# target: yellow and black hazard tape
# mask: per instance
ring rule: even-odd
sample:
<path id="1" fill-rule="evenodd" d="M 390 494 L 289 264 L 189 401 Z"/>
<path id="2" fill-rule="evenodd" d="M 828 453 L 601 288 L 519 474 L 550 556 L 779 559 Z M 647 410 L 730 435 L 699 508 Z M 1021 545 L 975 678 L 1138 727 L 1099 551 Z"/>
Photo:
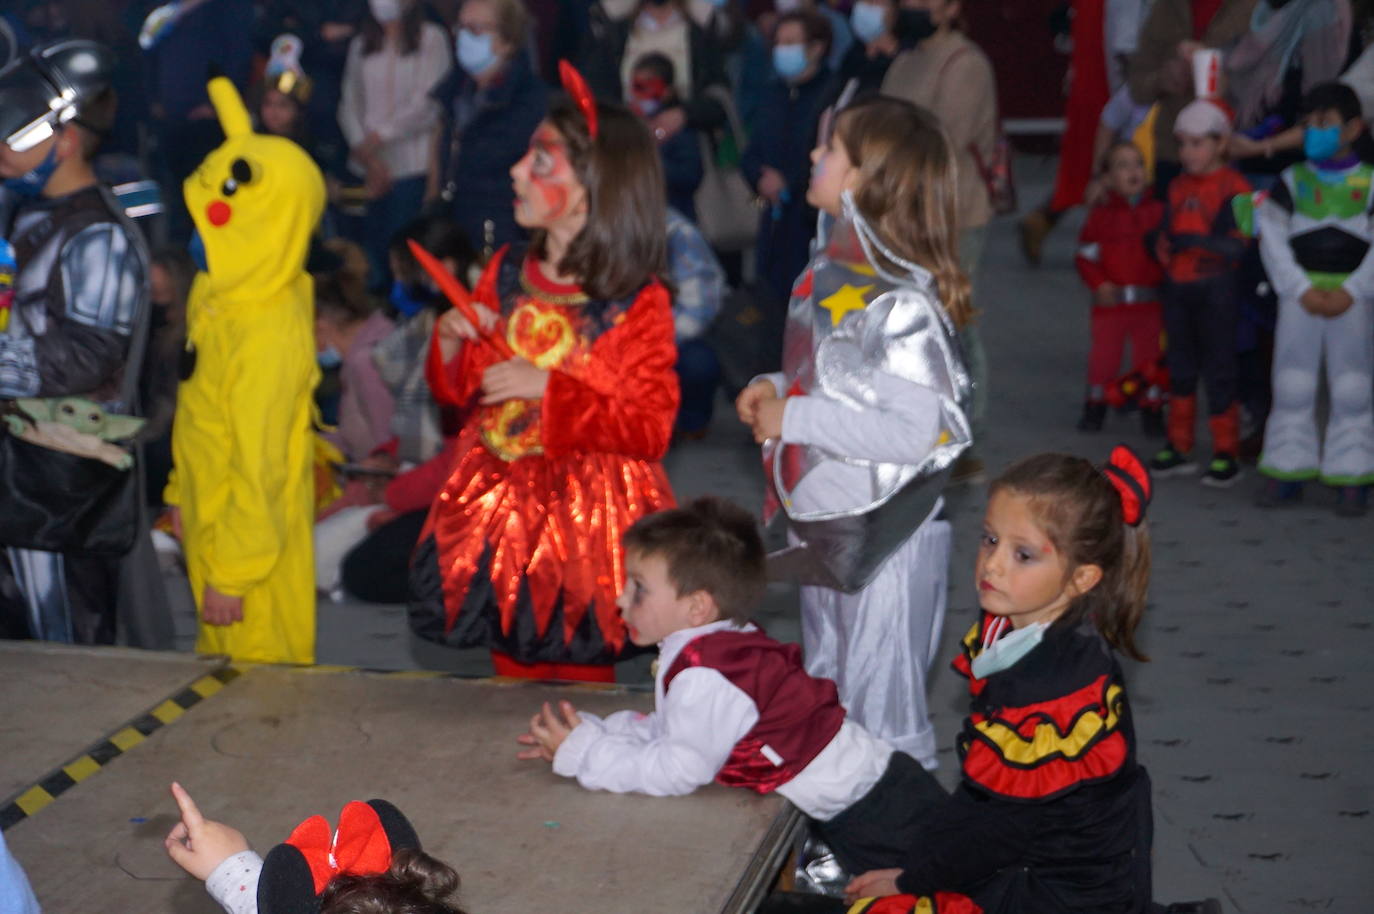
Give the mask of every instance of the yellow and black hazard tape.
<path id="1" fill-rule="evenodd" d="M 0 805 L 0 831 L 6 830 L 50 804 L 60 795 L 97 772 L 111 761 L 142 742 L 155 731 L 174 721 L 195 705 L 216 693 L 240 675 L 241 671 L 231 666 L 226 666 L 198 679 L 186 688 L 126 724 L 107 737 L 61 766 L 33 785 L 6 799 Z"/>

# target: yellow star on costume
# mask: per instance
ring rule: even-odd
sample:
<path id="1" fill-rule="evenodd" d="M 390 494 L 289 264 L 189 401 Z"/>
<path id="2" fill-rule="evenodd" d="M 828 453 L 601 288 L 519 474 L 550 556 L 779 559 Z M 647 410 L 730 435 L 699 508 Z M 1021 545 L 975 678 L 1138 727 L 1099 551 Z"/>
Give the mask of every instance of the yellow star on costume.
<path id="1" fill-rule="evenodd" d="M 863 310 L 866 306 L 864 295 L 872 289 L 873 285 L 858 287 L 845 283 L 837 292 L 820 301 L 820 306 L 831 312 L 832 326 L 838 326 L 845 315 L 852 311 Z"/>

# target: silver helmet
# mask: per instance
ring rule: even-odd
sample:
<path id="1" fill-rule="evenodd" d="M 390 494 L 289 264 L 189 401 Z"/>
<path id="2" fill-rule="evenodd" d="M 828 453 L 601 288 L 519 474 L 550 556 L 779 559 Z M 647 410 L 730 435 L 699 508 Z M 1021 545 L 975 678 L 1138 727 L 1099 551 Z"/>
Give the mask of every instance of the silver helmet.
<path id="1" fill-rule="evenodd" d="M 32 49 L 0 70 L 0 141 L 16 152 L 24 152 L 52 136 L 58 127 L 80 116 L 83 108 L 109 88 L 115 61 L 113 52 L 101 44 L 88 40 L 72 39 L 58 41 Z"/>

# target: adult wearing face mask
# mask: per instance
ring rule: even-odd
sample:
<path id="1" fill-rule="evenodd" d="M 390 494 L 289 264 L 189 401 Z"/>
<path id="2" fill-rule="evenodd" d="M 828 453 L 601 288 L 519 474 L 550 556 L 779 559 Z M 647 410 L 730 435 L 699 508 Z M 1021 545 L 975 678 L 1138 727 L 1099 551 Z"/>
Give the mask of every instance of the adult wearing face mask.
<path id="1" fill-rule="evenodd" d="M 988 223 L 993 215 L 989 194 L 978 163 L 991 161 L 998 136 L 998 108 L 994 75 L 988 56 L 961 30 L 962 0 L 902 0 L 902 15 L 914 46 L 900 54 L 888 70 L 882 85 L 882 94 L 902 98 L 935 113 L 950 141 L 955 156 L 961 267 L 973 283 L 985 241 Z M 970 324 L 959 333 L 974 384 L 971 414 L 975 444 L 984 436 L 988 393 L 986 362 L 977 324 Z M 955 464 L 954 481 L 970 482 L 982 477 L 982 461 L 968 452 Z"/>
<path id="2" fill-rule="evenodd" d="M 833 85 L 831 102 L 852 81 L 857 80 L 857 92 L 877 92 L 889 67 L 902 48 L 896 32 L 899 12 L 895 0 L 858 0 L 851 9 L 848 26 L 854 37 L 853 42 L 838 65 Z"/>
<path id="3" fill-rule="evenodd" d="M 455 45 L 457 68 L 433 91 L 442 111 L 442 126 L 431 154 L 426 201 L 444 200 L 444 208 L 465 232 L 472 243 L 488 253 L 525 236 L 514 219 L 509 170 L 525 153 L 529 138 L 547 111 L 547 89 L 535 74 L 526 46 L 530 22 L 521 0 L 466 0 L 459 9 Z"/>
<path id="4" fill-rule="evenodd" d="M 769 87 L 756 117 L 753 132 L 740 164 L 744 175 L 765 205 L 761 214 L 756 246 L 757 274 L 780 299 L 785 298 L 792 284 L 805 268 L 816 219 L 815 211 L 805 201 L 811 168 L 810 153 L 814 146 L 819 115 L 828 94 L 831 74 L 825 63 L 831 36 L 829 22 L 819 13 L 801 10 L 779 16 L 774 30 L 772 56 L 776 77 Z"/>
<path id="5" fill-rule="evenodd" d="M 713 131 L 726 125 L 726 112 L 721 100 L 730 94 L 724 64 L 724 48 L 716 34 L 701 27 L 687 11 L 685 0 L 642 0 L 633 15 L 620 19 L 613 18 L 613 4 L 602 3 L 593 8 L 590 29 L 583 47 L 579 67 L 596 97 L 620 102 L 630 99 L 633 63 L 648 54 L 659 53 L 671 60 L 676 76 L 674 89 L 682 105 L 659 113 L 648 124 L 660 143 L 689 125 L 691 129 Z"/>
<path id="6" fill-rule="evenodd" d="M 350 42 L 338 114 L 339 124 L 350 149 L 350 169 L 364 178 L 369 202 L 362 240 L 372 266 L 374 286 L 385 288 L 389 283 L 386 248 L 391 236 L 420 211 L 425 191 L 427 169 L 440 111 L 429 93 L 451 67 L 452 54 L 444 29 L 425 21 L 419 0 L 368 0 L 368 10 L 359 35 Z"/>

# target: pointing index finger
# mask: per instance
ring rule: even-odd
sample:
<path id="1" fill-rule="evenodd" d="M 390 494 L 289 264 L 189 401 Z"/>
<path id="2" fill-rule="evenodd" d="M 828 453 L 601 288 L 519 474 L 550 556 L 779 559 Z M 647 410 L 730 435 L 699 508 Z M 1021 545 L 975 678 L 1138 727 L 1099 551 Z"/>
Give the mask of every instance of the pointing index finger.
<path id="1" fill-rule="evenodd" d="M 172 782 L 171 791 L 178 805 L 182 819 L 190 832 L 197 831 L 204 822 L 204 818 L 192 798 L 178 782 Z"/>

